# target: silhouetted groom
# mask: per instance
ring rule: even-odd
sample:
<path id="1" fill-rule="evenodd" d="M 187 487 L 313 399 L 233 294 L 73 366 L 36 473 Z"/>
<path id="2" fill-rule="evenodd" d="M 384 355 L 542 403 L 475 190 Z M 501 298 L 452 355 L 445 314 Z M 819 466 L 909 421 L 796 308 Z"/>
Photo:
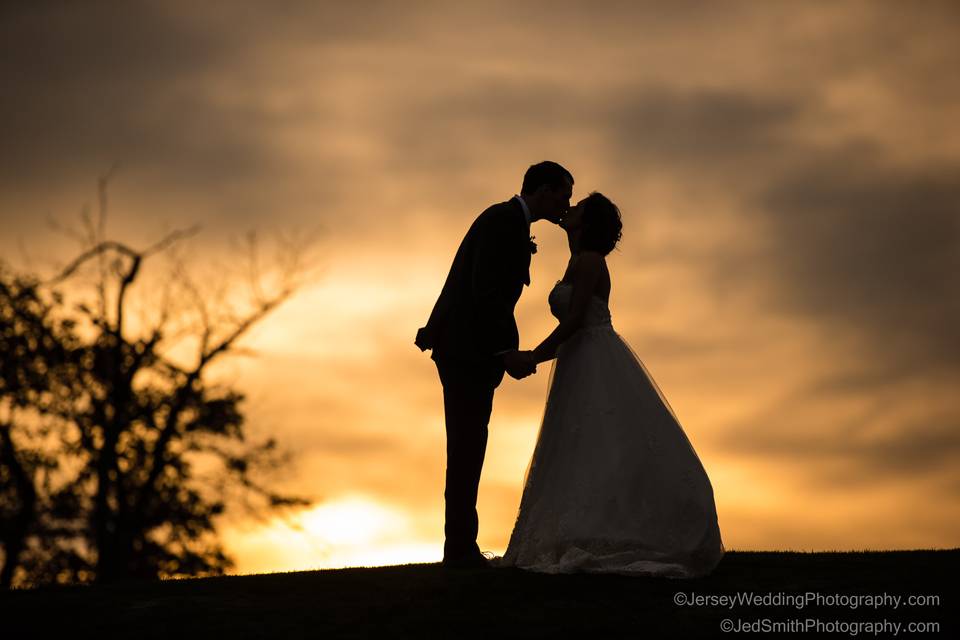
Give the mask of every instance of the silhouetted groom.
<path id="1" fill-rule="evenodd" d="M 529 284 L 530 257 L 535 248 L 530 239 L 530 224 L 543 218 L 556 224 L 569 207 L 574 180 L 571 173 L 557 163 L 546 161 L 531 166 L 524 176 L 520 195 L 485 209 L 473 223 L 459 247 L 445 283 L 426 326 L 419 330 L 414 343 L 422 350 L 431 349 L 443 389 L 446 435 L 445 538 L 443 566 L 453 568 L 481 568 L 488 565 L 476 543 L 478 530 L 477 493 L 484 458 L 494 392 L 506 372 L 518 380 L 535 372 L 535 365 L 528 352 L 519 352 L 519 335 L 513 311 L 525 285 Z"/>

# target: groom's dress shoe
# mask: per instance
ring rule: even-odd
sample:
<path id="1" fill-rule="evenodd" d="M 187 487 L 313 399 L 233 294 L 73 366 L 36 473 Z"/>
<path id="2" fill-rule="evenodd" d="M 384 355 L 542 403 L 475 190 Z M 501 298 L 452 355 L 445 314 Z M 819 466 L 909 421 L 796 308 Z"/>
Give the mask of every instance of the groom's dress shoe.
<path id="1" fill-rule="evenodd" d="M 461 556 L 443 557 L 442 566 L 447 569 L 488 569 L 492 568 L 489 561 L 486 557 L 479 553 Z"/>

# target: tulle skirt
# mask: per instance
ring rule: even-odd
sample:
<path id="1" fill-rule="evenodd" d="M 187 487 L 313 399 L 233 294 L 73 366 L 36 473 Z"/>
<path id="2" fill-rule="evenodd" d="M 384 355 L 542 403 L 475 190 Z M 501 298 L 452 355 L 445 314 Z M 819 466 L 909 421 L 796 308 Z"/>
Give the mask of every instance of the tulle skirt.
<path id="1" fill-rule="evenodd" d="M 554 363 L 543 421 L 526 475 L 519 513 L 505 555 L 494 562 L 499 566 L 512 566 L 548 573 L 591 572 L 692 578 L 711 572 L 724 554 L 711 483 L 699 459 L 670 406 L 635 353 L 609 324 L 584 328 L 563 344 Z"/>

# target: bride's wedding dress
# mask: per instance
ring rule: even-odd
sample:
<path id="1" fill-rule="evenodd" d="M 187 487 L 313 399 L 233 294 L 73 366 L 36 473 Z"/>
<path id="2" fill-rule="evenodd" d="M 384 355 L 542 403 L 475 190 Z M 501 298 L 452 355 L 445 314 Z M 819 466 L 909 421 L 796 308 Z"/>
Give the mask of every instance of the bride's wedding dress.
<path id="1" fill-rule="evenodd" d="M 504 557 L 496 559 L 496 566 L 513 566 L 547 573 L 594 572 L 691 578 L 711 572 L 724 554 L 711 483 L 698 457 L 673 412 L 637 356 L 613 329 L 608 304 L 594 295 L 584 327 L 560 346 L 552 371 L 544 417 L 527 473 L 518 516 Z M 548 297 L 552 314 L 561 320 L 568 309 L 573 286 L 559 281 Z"/>

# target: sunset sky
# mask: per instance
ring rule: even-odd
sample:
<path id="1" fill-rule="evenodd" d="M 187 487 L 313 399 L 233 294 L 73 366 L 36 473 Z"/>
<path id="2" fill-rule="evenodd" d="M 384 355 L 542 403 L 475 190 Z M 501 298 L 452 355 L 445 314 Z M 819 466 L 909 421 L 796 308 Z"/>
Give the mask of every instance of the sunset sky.
<path id="1" fill-rule="evenodd" d="M 250 433 L 275 436 L 297 456 L 275 485 L 318 497 L 317 505 L 287 522 L 224 518 L 222 536 L 241 573 L 441 559 L 444 437 L 440 386 L 433 363 L 412 344 L 417 328 L 425 323 L 462 236 L 480 210 L 516 194 L 526 167 L 545 158 L 560 162 L 575 174 L 574 201 L 598 189 L 618 203 L 625 223 L 621 248 L 610 256 L 613 325 L 640 356 L 671 403 L 713 483 L 724 544 L 729 549 L 835 549 L 956 547 L 960 541 L 960 148 L 960 5 L 954 2 L 189 2 L 5 3 L 0 11 L 0 258 L 48 275 L 76 254 L 76 244 L 50 228 L 47 218 L 74 225 L 84 203 L 96 204 L 98 178 L 110 171 L 108 226 L 113 237 L 143 248 L 175 228 L 204 225 L 184 250 L 197 275 L 236 262 L 229 240 L 254 228 L 264 235 L 318 231 L 316 276 L 247 338 L 257 357 L 238 359 L 222 373 L 245 393 Z M 479 500 L 481 549 L 502 553 L 509 537 L 545 400 L 550 366 L 520 382 L 507 378 L 497 392 Z M 561 230 L 543 221 L 532 226 L 539 246 L 517 313 L 523 348 L 533 348 L 553 327 L 545 296 L 566 267 L 567 249 Z"/>

